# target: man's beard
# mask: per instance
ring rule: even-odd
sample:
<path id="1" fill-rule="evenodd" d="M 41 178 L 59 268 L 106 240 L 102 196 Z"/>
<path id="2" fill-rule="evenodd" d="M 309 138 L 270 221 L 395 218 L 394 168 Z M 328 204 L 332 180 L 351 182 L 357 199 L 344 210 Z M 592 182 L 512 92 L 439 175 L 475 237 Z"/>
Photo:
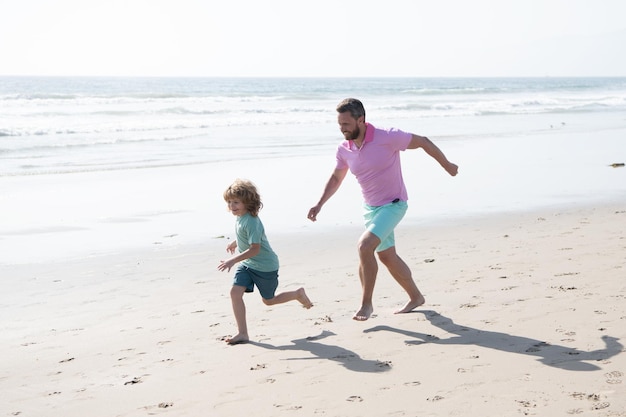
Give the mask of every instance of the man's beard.
<path id="1" fill-rule="evenodd" d="M 347 140 L 354 140 L 358 138 L 360 134 L 360 128 L 357 126 L 352 132 L 350 136 L 351 137 L 346 137 Z"/>

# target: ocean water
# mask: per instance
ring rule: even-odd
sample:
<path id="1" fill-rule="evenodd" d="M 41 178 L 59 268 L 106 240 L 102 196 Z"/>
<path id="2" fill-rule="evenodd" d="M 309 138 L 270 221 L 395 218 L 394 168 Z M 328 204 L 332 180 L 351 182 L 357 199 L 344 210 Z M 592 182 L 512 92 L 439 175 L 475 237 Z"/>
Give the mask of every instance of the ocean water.
<path id="1" fill-rule="evenodd" d="M 221 200 L 221 192 L 235 177 L 247 177 L 257 182 L 264 196 L 266 229 L 305 232 L 316 226 L 305 220 L 307 209 L 316 202 L 333 167 L 334 150 L 341 138 L 336 122 L 335 105 L 345 97 L 358 97 L 365 103 L 369 122 L 382 127 L 395 127 L 432 138 L 461 169 L 453 180 L 422 154 L 407 152 L 402 155 L 411 208 L 406 221 L 432 221 L 473 214 L 624 198 L 626 194 L 626 170 L 608 166 L 626 161 L 626 78 L 366 78 L 346 79 L 324 78 L 126 78 L 0 77 L 0 263 L 23 262 L 113 251 L 144 245 L 179 244 L 231 233 L 232 225 Z M 360 223 L 358 188 L 348 179 L 317 221 L 331 227 Z"/>
<path id="2" fill-rule="evenodd" d="M 546 122 L 543 128 L 560 124 L 558 114 L 573 118 L 585 114 L 626 113 L 626 78 L 428 79 L 387 78 L 371 79 L 289 79 L 275 78 L 253 79 L 191 78 L 41 78 L 0 77 L 0 177 L 124 169 L 194 164 L 246 158 L 275 157 L 327 152 L 337 141 L 335 106 L 344 97 L 358 97 L 364 102 L 370 119 L 387 123 L 397 123 L 435 135 L 440 139 L 533 133 L 538 127 L 525 125 L 526 121 L 521 116 L 507 124 L 498 123 L 498 116 L 544 115 Z"/>

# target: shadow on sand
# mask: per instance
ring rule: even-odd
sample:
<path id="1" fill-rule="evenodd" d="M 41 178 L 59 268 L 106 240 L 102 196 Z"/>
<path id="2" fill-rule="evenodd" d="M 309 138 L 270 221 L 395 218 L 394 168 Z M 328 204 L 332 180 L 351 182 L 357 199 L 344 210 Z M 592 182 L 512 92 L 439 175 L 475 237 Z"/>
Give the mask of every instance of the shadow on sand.
<path id="1" fill-rule="evenodd" d="M 276 346 L 266 343 L 250 341 L 249 344 L 261 347 L 267 349 L 283 351 L 297 351 L 308 352 L 315 356 L 289 358 L 288 360 L 326 359 L 338 362 L 344 367 L 349 370 L 357 372 L 384 372 L 391 369 L 391 364 L 387 362 L 363 359 L 356 353 L 338 346 L 320 343 L 318 341 L 336 334 L 329 331 L 323 331 L 319 335 L 291 341 L 293 344 L 288 345 Z"/>
<path id="2" fill-rule="evenodd" d="M 404 335 L 413 339 L 405 341 L 407 344 L 416 345 L 427 343 L 442 345 L 471 345 L 513 353 L 537 357 L 541 363 L 564 370 L 577 371 L 594 371 L 602 368 L 585 361 L 596 361 L 605 360 L 622 352 L 624 347 L 615 337 L 603 336 L 604 348 L 592 351 L 584 351 L 559 345 L 553 345 L 536 339 L 499 332 L 483 330 L 457 324 L 451 319 L 431 310 L 413 312 L 419 314 L 424 314 L 431 324 L 455 336 L 443 339 L 435 336 L 422 333 L 399 329 L 383 325 L 364 330 L 365 333 L 381 331 L 388 331 Z"/>

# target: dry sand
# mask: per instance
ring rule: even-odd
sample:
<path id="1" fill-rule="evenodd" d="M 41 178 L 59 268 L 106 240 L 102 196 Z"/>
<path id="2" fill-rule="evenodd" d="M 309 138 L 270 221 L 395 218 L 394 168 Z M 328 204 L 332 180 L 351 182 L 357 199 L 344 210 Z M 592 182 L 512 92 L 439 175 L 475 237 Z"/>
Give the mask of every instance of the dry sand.
<path id="1" fill-rule="evenodd" d="M 0 416 L 45 417 L 173 416 L 372 416 L 626 416 L 626 203 L 588 208 L 544 209 L 540 212 L 496 215 L 455 221 L 445 225 L 401 224 L 397 232 L 398 253 L 408 262 L 427 303 L 412 314 L 394 315 L 393 311 L 406 301 L 404 293 L 385 270 L 381 269 L 375 293 L 375 315 L 365 323 L 351 320 L 360 298 L 355 247 L 360 227 L 339 228 L 325 236 L 310 231 L 268 236 L 281 261 L 279 290 L 304 286 L 315 305 L 308 311 L 295 302 L 270 308 L 263 305 L 257 293 L 246 295 L 251 343 L 231 347 L 222 340 L 236 331 L 228 294 L 233 273 L 219 273 L 216 267 L 225 254 L 226 238 L 207 237 L 205 245 L 165 247 L 156 243 L 148 250 L 50 263 L 0 266 L 2 280 L 0 364 Z"/>

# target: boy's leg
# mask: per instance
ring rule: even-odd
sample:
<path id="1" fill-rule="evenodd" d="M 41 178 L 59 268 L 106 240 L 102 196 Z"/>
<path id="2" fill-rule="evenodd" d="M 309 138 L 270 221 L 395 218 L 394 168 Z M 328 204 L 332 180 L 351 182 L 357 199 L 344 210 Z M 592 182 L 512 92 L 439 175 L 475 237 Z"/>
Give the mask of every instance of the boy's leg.
<path id="1" fill-rule="evenodd" d="M 246 288 L 238 285 L 233 285 L 230 292 L 233 311 L 238 329 L 238 334 L 232 338 L 226 339 L 226 343 L 233 344 L 244 343 L 249 341 L 246 319 L 246 310 L 243 298 Z"/>
<path id="2" fill-rule="evenodd" d="M 269 299 L 262 298 L 263 302 L 267 305 L 271 305 L 280 304 L 295 300 L 299 301 L 303 307 L 308 309 L 314 306 L 306 294 L 304 288 L 300 288 L 294 291 L 289 291 L 283 292 L 274 296 L 273 298 Z"/>

